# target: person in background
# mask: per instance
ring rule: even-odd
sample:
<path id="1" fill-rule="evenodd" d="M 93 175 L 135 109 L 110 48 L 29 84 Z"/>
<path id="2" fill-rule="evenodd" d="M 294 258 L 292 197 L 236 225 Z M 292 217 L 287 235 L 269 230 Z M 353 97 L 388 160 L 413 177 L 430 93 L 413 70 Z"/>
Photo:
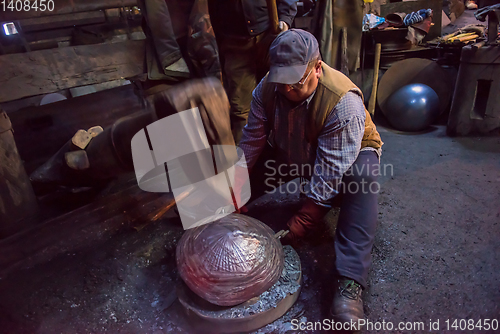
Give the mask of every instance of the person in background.
<path id="1" fill-rule="evenodd" d="M 147 55 L 148 79 L 153 80 L 167 80 L 171 82 L 180 82 L 190 78 L 209 76 L 222 77 L 231 107 L 231 128 L 237 145 L 241 137 L 241 130 L 245 126 L 250 108 L 251 94 L 256 85 L 269 69 L 268 60 L 268 50 L 270 44 L 276 36 L 271 33 L 271 22 L 266 0 L 140 0 L 139 4 L 145 20 L 145 31 L 149 39 Z M 285 31 L 290 27 L 297 12 L 297 0 L 277 0 L 277 10 L 280 32 Z M 188 26 L 193 27 L 194 33 L 189 34 Z M 216 42 L 212 43 L 211 34 L 215 34 Z M 196 32 L 197 27 L 202 27 L 201 33 Z M 197 17 L 203 17 L 202 25 Z M 201 15 L 209 13 L 209 18 Z"/>
<path id="2" fill-rule="evenodd" d="M 240 142 L 241 132 L 247 121 L 253 89 L 269 69 L 268 60 L 268 52 L 269 46 L 275 37 L 270 31 L 271 24 L 266 0 L 208 0 L 209 13 L 219 48 L 224 85 L 231 105 L 231 127 L 236 144 Z M 286 31 L 291 25 L 297 11 L 297 5 L 296 0 L 277 0 L 277 7 L 280 31 Z"/>
<path id="3" fill-rule="evenodd" d="M 174 84 L 193 78 L 210 77 L 221 77 L 220 61 L 216 43 L 208 13 L 207 0 L 138 0 L 144 20 L 143 28 L 147 37 L 146 50 L 146 59 L 149 83 L 153 85 L 163 81 Z"/>

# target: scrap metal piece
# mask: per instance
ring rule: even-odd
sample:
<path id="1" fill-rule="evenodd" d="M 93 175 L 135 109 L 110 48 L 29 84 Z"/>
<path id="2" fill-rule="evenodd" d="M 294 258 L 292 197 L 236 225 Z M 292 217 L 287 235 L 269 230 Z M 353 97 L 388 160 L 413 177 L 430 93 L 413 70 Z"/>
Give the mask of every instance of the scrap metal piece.
<path id="1" fill-rule="evenodd" d="M 72 143 L 76 146 L 81 149 L 85 149 L 90 142 L 93 136 L 86 131 L 81 129 L 79 129 L 72 138 Z"/>
<path id="2" fill-rule="evenodd" d="M 90 128 L 86 131 L 91 135 L 92 138 L 95 137 L 104 131 L 104 129 L 100 126 L 95 126 Z"/>
<path id="3" fill-rule="evenodd" d="M 87 155 L 85 150 L 79 150 L 75 151 L 67 152 L 65 154 L 65 159 L 67 166 L 75 170 L 84 170 L 89 168 L 90 167 L 90 163 Z"/>

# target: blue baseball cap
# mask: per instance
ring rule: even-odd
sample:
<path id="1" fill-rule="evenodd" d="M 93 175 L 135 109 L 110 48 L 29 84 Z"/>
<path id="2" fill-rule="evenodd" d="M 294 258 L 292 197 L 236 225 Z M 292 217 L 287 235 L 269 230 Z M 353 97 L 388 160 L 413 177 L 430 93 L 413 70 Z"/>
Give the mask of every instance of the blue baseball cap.
<path id="1" fill-rule="evenodd" d="M 315 59 L 320 55 L 318 43 L 315 37 L 309 32 L 299 29 L 290 29 L 277 36 L 271 45 L 269 50 L 270 64 L 270 68 L 268 76 L 268 82 L 287 84 L 295 84 L 301 80 L 305 73 L 309 62 Z"/>

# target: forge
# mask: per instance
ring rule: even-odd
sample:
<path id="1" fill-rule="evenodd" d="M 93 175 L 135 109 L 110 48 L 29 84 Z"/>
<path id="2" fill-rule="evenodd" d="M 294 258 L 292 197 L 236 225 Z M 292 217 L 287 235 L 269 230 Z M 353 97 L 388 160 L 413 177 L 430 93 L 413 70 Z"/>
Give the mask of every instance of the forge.
<path id="1" fill-rule="evenodd" d="M 271 229 L 257 219 L 238 214 L 231 214 L 223 218 L 208 224 L 186 231 L 177 246 L 177 265 L 182 282 L 177 286 L 177 295 L 189 322 L 209 332 L 220 333 L 249 332 L 260 328 L 278 319 L 292 307 L 300 294 L 302 279 L 300 258 L 291 246 L 282 246 Z"/>
<path id="2" fill-rule="evenodd" d="M 285 264 L 283 271 L 278 281 L 270 288 L 260 295 L 249 300 L 241 304 L 234 306 L 224 307 L 211 304 L 194 293 L 182 282 L 177 288 L 177 294 L 180 301 L 189 320 L 197 322 L 197 326 L 203 327 L 217 333 L 250 332 L 269 324 L 281 317 L 292 307 L 299 297 L 302 285 L 302 275 L 300 259 L 297 253 L 292 247 L 287 245 L 283 247 Z"/>

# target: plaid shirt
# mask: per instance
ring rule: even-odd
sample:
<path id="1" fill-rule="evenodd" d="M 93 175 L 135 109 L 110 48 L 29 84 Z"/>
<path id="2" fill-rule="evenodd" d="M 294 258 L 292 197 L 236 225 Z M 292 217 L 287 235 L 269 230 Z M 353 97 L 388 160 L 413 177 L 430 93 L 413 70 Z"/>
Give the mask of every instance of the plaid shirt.
<path id="1" fill-rule="evenodd" d="M 319 204 L 329 206 L 329 202 L 338 192 L 338 187 L 342 179 L 343 174 L 349 169 L 356 159 L 360 151 L 361 143 L 364 132 L 365 116 L 365 111 L 362 99 L 359 95 L 353 92 L 348 92 L 339 102 L 328 116 L 323 128 L 319 135 L 316 151 L 307 141 L 305 134 L 307 111 L 314 94 L 297 106 L 292 105 L 287 99 L 276 91 L 277 97 L 274 124 L 273 128 L 274 136 L 273 144 L 280 154 L 280 159 L 289 164 L 296 164 L 300 166 L 310 164 L 309 170 L 302 167 L 298 171 L 310 170 L 314 167 L 307 193 L 307 196 Z M 262 80 L 254 90 L 248 122 L 243 131 L 243 136 L 239 146 L 243 150 L 248 167 L 252 167 L 256 162 L 268 139 L 266 132 L 267 117 L 263 107 L 262 96 Z"/>

